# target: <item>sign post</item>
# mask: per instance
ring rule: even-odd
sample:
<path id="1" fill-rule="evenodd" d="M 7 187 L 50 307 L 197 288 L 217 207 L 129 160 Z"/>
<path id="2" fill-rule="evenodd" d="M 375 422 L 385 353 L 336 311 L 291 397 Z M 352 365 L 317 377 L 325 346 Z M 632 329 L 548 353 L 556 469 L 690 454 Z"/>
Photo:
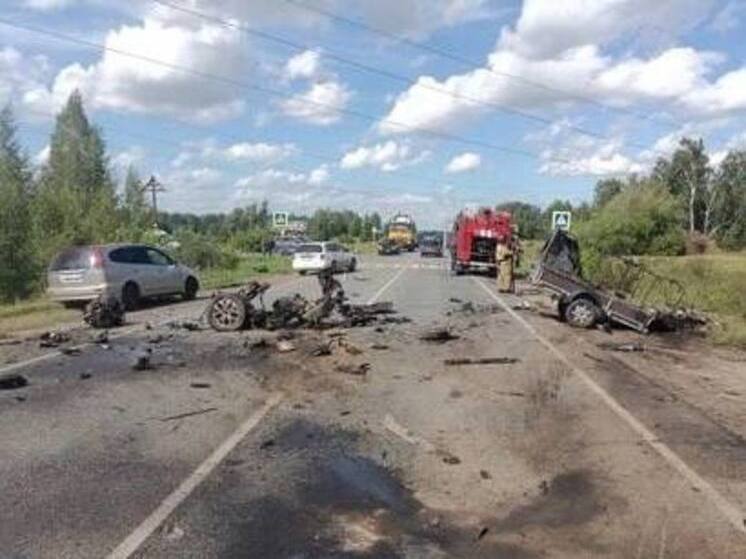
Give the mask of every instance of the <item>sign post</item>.
<path id="1" fill-rule="evenodd" d="M 552 216 L 552 230 L 561 229 L 567 231 L 569 231 L 571 224 L 571 211 L 553 211 Z"/>
<path id="2" fill-rule="evenodd" d="M 273 226 L 276 228 L 283 228 L 288 226 L 289 215 L 288 212 L 273 212 Z"/>

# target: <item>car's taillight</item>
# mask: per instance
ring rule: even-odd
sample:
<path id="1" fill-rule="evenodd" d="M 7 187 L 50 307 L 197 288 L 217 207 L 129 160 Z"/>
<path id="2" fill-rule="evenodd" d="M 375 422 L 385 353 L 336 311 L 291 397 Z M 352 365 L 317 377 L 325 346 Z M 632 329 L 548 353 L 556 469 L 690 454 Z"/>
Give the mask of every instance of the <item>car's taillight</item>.
<path id="1" fill-rule="evenodd" d="M 103 268 L 103 255 L 101 249 L 94 249 L 90 257 L 90 262 L 91 268 Z"/>

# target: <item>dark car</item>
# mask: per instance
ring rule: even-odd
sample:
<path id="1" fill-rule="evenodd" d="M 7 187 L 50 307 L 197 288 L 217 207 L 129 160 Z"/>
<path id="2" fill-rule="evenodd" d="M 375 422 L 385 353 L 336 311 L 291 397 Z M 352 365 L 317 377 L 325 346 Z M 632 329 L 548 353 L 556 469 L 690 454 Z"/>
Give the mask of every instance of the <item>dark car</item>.
<path id="1" fill-rule="evenodd" d="M 420 242 L 420 255 L 423 257 L 443 257 L 443 241 L 439 238 L 432 237 L 430 238 L 423 238 Z"/>
<path id="2" fill-rule="evenodd" d="M 377 251 L 379 255 L 396 255 L 400 254 L 401 250 L 400 246 L 392 241 L 386 238 L 384 238 L 379 242 L 377 247 Z"/>

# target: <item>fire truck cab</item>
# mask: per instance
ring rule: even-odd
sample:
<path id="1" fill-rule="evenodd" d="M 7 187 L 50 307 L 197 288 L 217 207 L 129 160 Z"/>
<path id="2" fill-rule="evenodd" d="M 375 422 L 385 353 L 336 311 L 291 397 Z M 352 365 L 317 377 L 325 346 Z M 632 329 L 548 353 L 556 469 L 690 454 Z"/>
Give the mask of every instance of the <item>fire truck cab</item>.
<path id="1" fill-rule="evenodd" d="M 483 208 L 475 212 L 461 211 L 454 222 L 451 246 L 451 268 L 453 272 L 459 274 L 472 270 L 479 270 L 495 275 L 497 270 L 495 260 L 495 251 L 498 240 L 508 243 L 512 243 L 513 233 L 512 215 L 507 212 L 496 212 L 489 208 Z"/>

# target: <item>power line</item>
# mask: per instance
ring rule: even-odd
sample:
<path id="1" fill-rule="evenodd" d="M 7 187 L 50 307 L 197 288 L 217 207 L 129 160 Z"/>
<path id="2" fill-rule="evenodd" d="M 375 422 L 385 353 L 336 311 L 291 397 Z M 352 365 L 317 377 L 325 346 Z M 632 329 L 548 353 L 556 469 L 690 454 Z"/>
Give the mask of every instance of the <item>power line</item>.
<path id="1" fill-rule="evenodd" d="M 553 125 L 553 120 L 502 104 L 482 99 L 472 96 L 448 90 L 444 88 L 421 83 L 409 77 L 374 66 L 353 60 L 326 49 L 318 55 L 348 66 L 360 71 L 380 76 L 412 86 L 428 90 L 476 105 L 480 105 L 545 125 Z M 269 42 L 275 43 L 294 50 L 301 51 L 313 50 L 310 45 L 300 43 L 242 24 L 186 7 L 164 0 L 152 0 L 152 2 L 206 21 L 218 24 L 225 27 L 243 32 Z M 567 128 L 577 133 L 598 139 L 610 140 L 607 135 L 575 125 L 568 125 Z M 647 145 L 628 143 L 632 146 L 645 149 Z"/>
<path id="2" fill-rule="evenodd" d="M 367 24 L 357 20 L 343 16 L 329 10 L 298 0 L 284 0 L 285 2 L 301 9 L 321 15 L 338 22 L 354 27 L 399 43 L 404 44 L 458 63 L 470 70 L 483 69 L 501 77 L 518 81 L 535 88 L 563 95 L 568 98 L 587 103 L 607 111 L 612 111 L 646 121 L 655 121 L 672 128 L 677 128 L 679 124 L 671 122 L 663 122 L 658 115 L 642 113 L 622 107 L 617 107 L 577 93 L 568 91 L 533 80 L 520 75 L 498 70 L 481 64 L 462 55 L 453 53 L 441 48 L 407 38 Z"/>
<path id="3" fill-rule="evenodd" d="M 0 17 L 0 23 L 16 28 L 51 37 L 63 41 L 74 43 L 94 49 L 109 52 L 138 60 L 194 76 L 198 78 L 228 85 L 241 89 L 254 90 L 273 96 L 285 97 L 286 93 L 278 90 L 246 83 L 229 77 L 208 73 L 158 59 L 67 35 L 48 29 L 11 21 Z M 379 118 L 357 110 L 339 108 L 333 105 L 318 102 L 302 98 L 296 98 L 298 102 L 341 114 L 347 115 L 373 123 L 385 124 L 413 132 L 423 134 L 448 141 L 532 159 L 555 161 L 565 163 L 572 163 L 568 159 L 552 156 L 543 158 L 532 152 L 518 148 L 494 144 L 480 140 L 471 139 L 458 135 L 431 129 L 413 126 L 388 119 Z"/>

